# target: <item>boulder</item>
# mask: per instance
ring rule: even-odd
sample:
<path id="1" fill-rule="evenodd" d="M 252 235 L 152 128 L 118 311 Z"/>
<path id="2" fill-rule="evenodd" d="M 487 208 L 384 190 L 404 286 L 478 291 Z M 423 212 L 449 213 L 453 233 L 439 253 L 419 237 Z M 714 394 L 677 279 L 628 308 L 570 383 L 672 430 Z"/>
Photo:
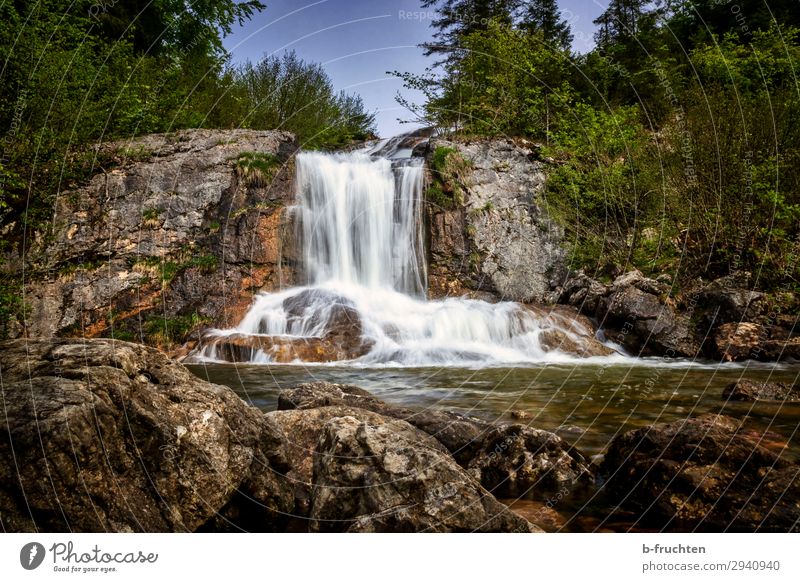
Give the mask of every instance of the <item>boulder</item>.
<path id="1" fill-rule="evenodd" d="M 300 385 L 293 389 L 280 392 L 278 409 L 305 409 L 347 406 L 365 409 L 389 417 L 407 422 L 435 439 L 448 450 L 455 460 L 486 487 L 499 496 L 514 497 L 526 495 L 530 497 L 550 495 L 553 491 L 570 490 L 593 483 L 594 475 L 590 464 L 583 455 L 555 434 L 519 425 L 496 426 L 482 420 L 452 412 L 429 409 L 417 410 L 390 405 L 356 386 L 315 382 Z"/>
<path id="2" fill-rule="evenodd" d="M 427 409 L 419 410 L 390 405 L 357 386 L 319 382 L 300 384 L 293 389 L 281 391 L 278 401 L 278 410 L 307 409 L 328 406 L 349 406 L 371 411 L 389 417 L 405 421 L 435 438 L 461 463 L 467 463 L 485 435 L 493 425 L 479 419 L 448 411 Z"/>
<path id="3" fill-rule="evenodd" d="M 545 352 L 556 351 L 581 357 L 607 356 L 616 353 L 613 349 L 600 342 L 596 337 L 596 326 L 588 317 L 579 313 L 571 307 L 563 306 L 557 306 L 545 307 L 529 305 L 525 308 L 535 313 L 540 323 L 543 328 L 538 337 L 541 347 Z"/>
<path id="4" fill-rule="evenodd" d="M 83 340 L 16 340 L 0 343 L 0 370 L 3 380 L 4 415 L 0 427 L 0 525 L 4 531 L 97 532 L 139 531 L 158 532 L 233 529 L 279 529 L 283 514 L 292 509 L 293 492 L 283 476 L 288 467 L 283 437 L 263 420 L 263 415 L 227 388 L 204 382 L 153 348 L 112 340 L 91 339 Z"/>
<path id="5" fill-rule="evenodd" d="M 498 498 L 536 498 L 543 499 L 555 493 L 593 485 L 594 481 L 594 470 L 589 460 L 558 436 L 550 432 L 518 425 L 506 425 L 493 428 L 483 439 L 479 448 L 466 465 L 467 470 Z"/>
<path id="6" fill-rule="evenodd" d="M 610 339 L 625 346 L 637 355 L 665 355 L 671 357 L 696 357 L 700 351 L 700 345 L 694 332 L 690 317 L 686 314 L 678 312 L 668 298 L 670 289 L 666 284 L 645 277 L 638 271 L 632 271 L 619 277 L 613 282 L 608 295 L 600 301 L 600 311 L 598 315 L 602 324 L 617 331 L 608 335 Z"/>
<path id="7" fill-rule="evenodd" d="M 312 531 L 390 532 L 533 532 L 541 530 L 507 509 L 465 472 L 440 446 L 436 440 L 402 421 L 392 420 L 378 424 L 347 416 L 333 419 L 324 425 L 314 462 L 314 485 L 311 504 Z"/>
<path id="8" fill-rule="evenodd" d="M 775 361 L 800 360 L 800 337 L 789 337 L 793 332 L 788 331 L 784 328 L 775 328 L 770 324 L 766 325 L 752 322 L 742 322 L 738 323 L 726 323 L 719 326 L 713 331 L 711 355 L 725 361 L 741 361 L 750 359 L 764 361 Z"/>
<path id="9" fill-rule="evenodd" d="M 749 322 L 727 323 L 716 328 L 713 337 L 713 343 L 717 356 L 726 361 L 738 361 L 750 359 L 755 359 L 761 350 L 760 346 L 764 343 L 768 335 L 767 330 L 761 325 Z"/>
<path id="10" fill-rule="evenodd" d="M 671 423 L 656 424 L 619 435 L 611 443 L 601 466 L 606 491 L 612 501 L 639 513 L 644 522 L 659 528 L 666 527 L 706 531 L 797 531 L 800 523 L 800 466 L 785 459 L 768 446 L 773 435 L 749 431 L 737 420 L 722 415 L 709 414 Z"/>
<path id="11" fill-rule="evenodd" d="M 595 280 L 580 271 L 579 273 L 573 273 L 566 279 L 561 288 L 561 293 L 559 299 L 559 303 L 565 304 L 577 308 L 579 312 L 592 317 L 596 316 L 600 310 L 602 298 L 608 294 L 610 288 Z"/>
<path id="12" fill-rule="evenodd" d="M 749 277 L 749 273 L 742 276 L 728 276 L 713 281 L 701 289 L 696 296 L 696 301 L 700 309 L 704 311 L 706 321 L 710 324 L 716 324 L 735 323 L 743 321 L 751 321 L 764 313 L 767 307 L 767 296 L 763 293 L 752 291 L 746 288 Z"/>
<path id="13" fill-rule="evenodd" d="M 190 360 L 199 353 L 212 354 L 215 359 L 230 362 L 250 362 L 267 356 L 271 362 L 288 363 L 297 361 L 308 362 L 329 362 L 355 359 L 368 353 L 371 344 L 358 338 L 356 342 L 342 341 L 336 337 L 318 337 L 303 338 L 280 336 L 260 336 L 244 334 L 233 334 L 221 335 L 213 333 L 203 337 L 196 349 L 189 356 Z"/>
<path id="14" fill-rule="evenodd" d="M 345 406 L 326 406 L 318 408 L 274 411 L 266 415 L 267 421 L 273 429 L 286 443 L 288 467 L 286 478 L 292 485 L 294 492 L 294 507 L 291 513 L 295 517 L 304 518 L 308 516 L 313 482 L 313 465 L 318 454 L 317 447 L 324 425 L 333 419 L 346 416 L 357 419 L 362 422 L 368 422 L 374 426 L 380 426 L 392 420 L 371 411 Z M 394 428 L 408 432 L 411 428 L 406 425 L 396 424 Z M 434 447 L 443 452 L 448 452 L 436 441 Z"/>
<path id="15" fill-rule="evenodd" d="M 777 382 L 758 382 L 744 379 L 730 384 L 724 390 L 722 395 L 725 400 L 752 401 L 793 402 L 800 402 L 800 386 Z"/>

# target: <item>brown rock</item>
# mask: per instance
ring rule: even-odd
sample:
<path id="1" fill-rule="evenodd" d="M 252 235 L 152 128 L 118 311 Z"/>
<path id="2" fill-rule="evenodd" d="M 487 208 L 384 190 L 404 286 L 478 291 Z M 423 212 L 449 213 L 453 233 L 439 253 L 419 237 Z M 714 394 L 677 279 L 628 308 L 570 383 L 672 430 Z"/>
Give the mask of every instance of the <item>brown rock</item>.
<path id="1" fill-rule="evenodd" d="M 642 520 L 656 527 L 670 526 L 688 530 L 717 531 L 796 531 L 800 522 L 800 466 L 784 459 L 764 445 L 763 434 L 745 430 L 740 422 L 730 417 L 709 414 L 687 420 L 654 425 L 631 431 L 616 437 L 609 447 L 601 467 L 602 474 L 606 477 L 605 489 L 612 501 L 642 514 Z"/>
<path id="2" fill-rule="evenodd" d="M 754 359 L 759 350 L 759 346 L 767 339 L 767 333 L 764 327 L 754 323 L 745 322 L 743 323 L 729 323 L 721 325 L 715 330 L 713 339 L 717 356 L 726 361 L 739 361 L 749 359 Z"/>
<path id="3" fill-rule="evenodd" d="M 518 425 L 506 425 L 493 428 L 484 438 L 479 448 L 466 465 L 467 470 L 495 495 L 504 498 L 527 498 L 536 497 L 543 499 L 557 492 L 568 491 L 594 484 L 594 471 L 590 462 L 580 453 L 558 436 L 550 432 Z"/>
<path id="4" fill-rule="evenodd" d="M 510 511 L 487 492 L 445 453 L 434 439 L 402 421 L 394 420 L 378 425 L 348 416 L 331 420 L 324 426 L 314 465 L 314 486 L 311 509 L 312 529 L 316 531 L 401 532 L 472 532 L 532 532 L 541 530 Z"/>
<path id="5" fill-rule="evenodd" d="M 729 400 L 754 401 L 784 401 L 793 402 L 800 401 L 800 386 L 787 384 L 778 382 L 758 382 L 747 380 L 740 380 L 727 386 L 722 395 L 724 399 Z"/>
<path id="6" fill-rule="evenodd" d="M 292 508 L 292 492 L 282 476 L 287 467 L 284 441 L 256 409 L 247 405 L 228 388 L 204 382 L 154 349 L 129 343 L 101 340 L 16 340 L 0 344 L 0 370 L 3 380 L 4 415 L 0 427 L 0 523 L 4 531 L 141 531 L 154 532 L 229 529 L 279 529 L 283 513 Z"/>

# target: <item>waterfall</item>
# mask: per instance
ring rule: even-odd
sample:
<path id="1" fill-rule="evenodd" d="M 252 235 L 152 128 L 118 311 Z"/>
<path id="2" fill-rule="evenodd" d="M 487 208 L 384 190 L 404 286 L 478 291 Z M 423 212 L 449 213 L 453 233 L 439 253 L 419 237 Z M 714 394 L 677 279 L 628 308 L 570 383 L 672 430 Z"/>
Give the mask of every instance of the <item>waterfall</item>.
<path id="1" fill-rule="evenodd" d="M 592 329 L 579 319 L 510 302 L 490 303 L 461 297 L 429 302 L 425 297 L 426 281 L 423 241 L 423 160 L 410 157 L 410 151 L 399 149 L 402 140 L 396 139 L 351 153 L 300 153 L 297 157 L 297 204 L 295 208 L 307 285 L 278 292 L 258 294 L 247 314 L 235 329 L 209 331 L 189 359 L 195 361 L 247 361 L 255 363 L 298 363 L 339 362 L 369 366 L 495 365 L 572 360 L 577 355 L 588 356 L 613 352 L 594 338 Z"/>
<path id="2" fill-rule="evenodd" d="M 422 160 L 411 160 L 394 168 L 388 158 L 372 159 L 367 153 L 357 152 L 349 154 L 300 153 L 297 157 L 298 210 L 301 223 L 305 265 L 311 285 L 321 285 L 330 282 L 367 287 L 373 289 L 391 289 L 410 294 L 422 295 L 425 289 L 421 257 L 421 232 Z"/>

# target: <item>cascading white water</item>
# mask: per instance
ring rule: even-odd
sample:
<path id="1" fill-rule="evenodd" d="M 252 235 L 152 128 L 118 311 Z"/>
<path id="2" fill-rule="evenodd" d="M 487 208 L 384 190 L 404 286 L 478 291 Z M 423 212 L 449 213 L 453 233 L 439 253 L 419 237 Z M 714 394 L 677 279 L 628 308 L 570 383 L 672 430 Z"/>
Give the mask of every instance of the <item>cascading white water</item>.
<path id="1" fill-rule="evenodd" d="M 249 349 L 242 353 L 252 362 L 275 362 L 276 341 L 282 346 L 293 341 L 307 342 L 342 334 L 340 327 L 350 330 L 347 342 L 359 344 L 344 350 L 353 364 L 415 366 L 440 365 L 484 365 L 567 360 L 573 356 L 543 345 L 541 334 L 555 330 L 575 346 L 591 337 L 591 331 L 576 320 L 545 315 L 513 302 L 490 303 L 461 297 L 429 302 L 424 296 L 426 284 L 422 229 L 423 166 L 420 160 L 398 155 L 397 139 L 384 147 L 339 154 L 302 153 L 297 156 L 297 206 L 308 286 L 257 295 L 248 313 L 235 329 L 213 331 L 194 356 L 197 361 L 222 359 L 219 345 L 226 338 L 249 338 Z"/>
<path id="2" fill-rule="evenodd" d="M 424 290 L 423 272 L 419 256 L 420 242 L 422 169 L 421 160 L 406 163 L 394 170 L 386 157 L 374 160 L 364 152 L 357 153 L 329 155 L 317 153 L 302 153 L 297 158 L 298 208 L 302 230 L 305 265 L 311 285 L 320 285 L 333 281 L 348 285 L 392 289 L 412 294 L 421 294 Z"/>

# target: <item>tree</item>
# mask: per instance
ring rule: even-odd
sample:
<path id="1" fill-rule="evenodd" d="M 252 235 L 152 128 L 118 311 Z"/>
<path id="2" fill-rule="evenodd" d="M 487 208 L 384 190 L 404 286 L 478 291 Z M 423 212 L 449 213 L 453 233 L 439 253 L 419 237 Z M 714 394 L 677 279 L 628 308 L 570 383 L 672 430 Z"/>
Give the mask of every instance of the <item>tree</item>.
<path id="1" fill-rule="evenodd" d="M 422 8 L 436 8 L 438 16 L 431 25 L 437 30 L 433 36 L 435 42 L 422 44 L 426 55 L 451 53 L 461 48 L 461 40 L 472 33 L 487 30 L 491 24 L 508 25 L 512 23 L 514 15 L 520 4 L 520 0 L 423 0 Z"/>
<path id="2" fill-rule="evenodd" d="M 552 43 L 557 47 L 563 50 L 569 50 L 573 39 L 569 25 L 563 18 L 555 0 L 531 0 L 522 7 L 521 23 L 520 27 L 528 32 L 539 32 L 546 42 Z"/>

